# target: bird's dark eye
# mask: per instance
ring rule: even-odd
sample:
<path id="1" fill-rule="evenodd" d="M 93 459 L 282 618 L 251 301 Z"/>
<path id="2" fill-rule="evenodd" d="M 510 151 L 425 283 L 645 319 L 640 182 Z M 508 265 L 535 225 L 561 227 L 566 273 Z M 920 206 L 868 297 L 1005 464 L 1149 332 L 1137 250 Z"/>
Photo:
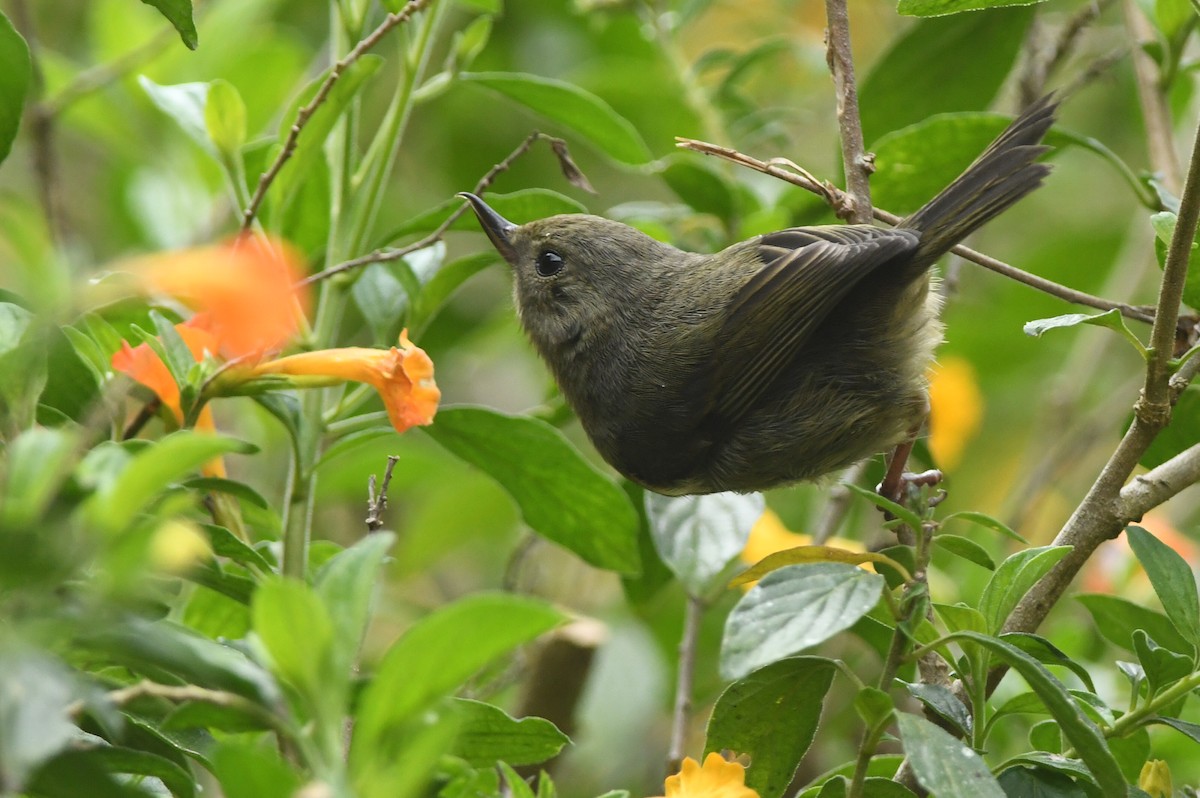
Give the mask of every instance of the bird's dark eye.
<path id="1" fill-rule="evenodd" d="M 544 277 L 551 277 L 559 273 L 563 268 L 565 263 L 562 257 L 557 253 L 550 250 L 546 250 L 539 255 L 536 262 L 536 269 L 539 276 Z"/>

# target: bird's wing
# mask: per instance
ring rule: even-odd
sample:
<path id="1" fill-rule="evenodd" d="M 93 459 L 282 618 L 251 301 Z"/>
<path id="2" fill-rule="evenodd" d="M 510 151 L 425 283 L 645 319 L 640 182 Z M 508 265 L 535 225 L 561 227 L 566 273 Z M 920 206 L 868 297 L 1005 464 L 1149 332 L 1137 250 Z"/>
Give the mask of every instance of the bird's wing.
<path id="1" fill-rule="evenodd" d="M 703 396 L 708 408 L 706 423 L 718 429 L 736 423 L 760 398 L 837 305 L 861 281 L 884 263 L 916 251 L 919 240 L 914 231 L 878 228 L 864 225 L 837 226 L 787 229 L 764 236 L 758 244 L 759 256 L 766 264 L 733 297 L 714 352 L 715 368 L 709 367 Z"/>

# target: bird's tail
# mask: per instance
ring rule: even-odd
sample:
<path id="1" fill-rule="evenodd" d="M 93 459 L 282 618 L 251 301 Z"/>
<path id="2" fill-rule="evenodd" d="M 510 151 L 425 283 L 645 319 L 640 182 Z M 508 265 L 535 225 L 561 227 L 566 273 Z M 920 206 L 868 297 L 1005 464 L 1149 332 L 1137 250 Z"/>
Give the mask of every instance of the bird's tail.
<path id="1" fill-rule="evenodd" d="M 958 178 L 923 207 L 902 221 L 898 226 L 920 232 L 920 244 L 915 261 L 927 266 L 967 236 L 1038 187 L 1051 168 L 1035 160 L 1050 148 L 1039 143 L 1053 123 L 1058 104 L 1048 95 L 1035 102 L 1016 118 Z"/>

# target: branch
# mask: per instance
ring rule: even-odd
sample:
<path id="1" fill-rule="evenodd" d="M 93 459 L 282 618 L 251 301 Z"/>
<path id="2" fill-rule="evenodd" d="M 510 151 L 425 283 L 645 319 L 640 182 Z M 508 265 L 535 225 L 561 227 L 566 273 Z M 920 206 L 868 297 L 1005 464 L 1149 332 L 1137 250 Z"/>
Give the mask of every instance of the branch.
<path id="1" fill-rule="evenodd" d="M 1152 168 L 1161 175 L 1164 185 L 1174 194 L 1179 195 L 1182 172 L 1174 145 L 1170 115 L 1158 68 L 1153 57 L 1143 45 L 1156 43 L 1154 33 L 1138 6 L 1136 0 L 1123 0 L 1122 4 L 1126 28 L 1134 44 L 1131 54 L 1143 117 Z"/>
<path id="2" fill-rule="evenodd" d="M 787 159 L 779 158 L 763 161 L 727 147 L 691 139 L 677 138 L 677 146 L 704 154 L 722 158 L 797 186 L 821 197 L 835 210 L 846 207 L 846 196 L 827 181 L 820 181 L 807 171 Z M 1085 293 L 1032 274 L 962 245 L 950 249 L 954 254 L 1018 282 L 1066 301 L 1103 310 L 1118 309 L 1124 317 L 1147 322 L 1153 321 L 1153 315 L 1140 308 Z M 901 217 L 875 207 L 872 212 L 874 218 L 894 226 L 901 221 Z"/>
<path id="3" fill-rule="evenodd" d="M 154 697 L 177 703 L 190 702 L 200 702 L 236 710 L 249 715 L 281 735 L 290 737 L 293 732 L 284 719 L 251 700 L 235 693 L 204 688 L 194 685 L 165 685 L 147 680 L 143 680 L 135 684 L 107 692 L 104 697 L 116 707 L 122 707 L 144 697 Z M 87 703 L 83 700 L 78 700 L 65 707 L 68 716 L 77 717 L 87 709 Z"/>
<path id="4" fill-rule="evenodd" d="M 381 249 L 336 265 L 308 277 L 298 282 L 298 286 L 311 284 L 369 264 L 395 261 L 411 253 L 428 247 L 441 240 L 450 227 L 465 213 L 469 206 L 464 202 L 430 233 L 417 241 L 400 248 Z M 479 194 L 492 185 L 498 175 L 508 170 L 515 161 L 529 151 L 533 144 L 541 139 L 548 142 L 558 158 L 565 177 L 574 185 L 590 192 L 595 193 L 587 179 L 570 158 L 565 141 L 534 130 L 505 158 L 493 166 L 474 186 L 471 193 Z"/>
<path id="5" fill-rule="evenodd" d="M 375 46 L 390 30 L 407 21 L 416 13 L 430 4 L 433 0 L 410 0 L 400 11 L 389 14 L 378 27 L 363 39 L 345 56 L 334 64 L 328 76 L 321 84 L 312 100 L 298 111 L 281 151 L 269 168 L 261 175 L 250 202 L 243 212 L 241 230 L 244 234 L 249 230 L 268 190 L 285 164 L 294 153 L 299 135 L 317 109 L 322 105 L 345 70 Z"/>
<path id="6" fill-rule="evenodd" d="M 1154 505 L 1146 502 L 1159 498 L 1164 501 L 1197 479 L 1196 446 L 1127 486 L 1126 481 L 1160 430 L 1169 422 L 1172 403 L 1196 369 L 1190 362 L 1172 378 L 1170 360 L 1173 353 L 1178 315 L 1191 248 L 1200 218 L 1200 131 L 1197 131 L 1175 230 L 1168 251 L 1151 336 L 1151 346 L 1142 393 L 1134 406 L 1134 420 L 1090 490 L 1055 539 L 1053 544 L 1073 546 L 1072 551 L 1027 593 L 1008 618 L 1003 631 L 1034 632 L 1100 543 L 1119 535 L 1125 525 Z"/>
<path id="7" fill-rule="evenodd" d="M 845 218 L 852 223 L 869 223 L 872 215 L 869 177 L 874 171 L 874 156 L 865 152 L 859 109 L 850 39 L 849 19 L 845 0 L 826 0 L 827 28 L 827 61 L 835 84 L 841 146 L 847 189 L 850 201 Z"/>
<path id="8" fill-rule="evenodd" d="M 374 474 L 370 475 L 368 485 L 368 514 L 365 520 L 366 525 L 369 532 L 376 532 L 384 526 L 382 515 L 387 506 L 387 494 L 394 468 L 399 459 L 398 455 L 388 455 L 383 480 L 376 493 L 376 478 Z"/>
<path id="9" fill-rule="evenodd" d="M 683 634 L 679 647 L 679 664 L 675 698 L 672 717 L 671 736 L 668 757 L 667 770 L 668 774 L 674 774 L 679 772 L 684 755 L 688 722 L 692 706 L 692 695 L 699 633 L 705 607 L 701 600 L 690 595 L 687 600 Z"/>

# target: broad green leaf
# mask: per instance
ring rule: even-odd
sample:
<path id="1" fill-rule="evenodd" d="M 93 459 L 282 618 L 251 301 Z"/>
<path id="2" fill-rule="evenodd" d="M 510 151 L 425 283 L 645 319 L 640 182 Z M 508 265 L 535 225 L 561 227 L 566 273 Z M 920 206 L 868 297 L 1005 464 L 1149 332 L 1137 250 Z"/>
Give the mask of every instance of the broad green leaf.
<path id="1" fill-rule="evenodd" d="M 170 85 L 161 85 L 142 75 L 138 77 L 138 82 L 156 106 L 174 120 L 188 137 L 210 154 L 214 154 L 213 143 L 209 136 L 205 116 L 208 94 L 212 85 L 204 82 L 194 82 Z"/>
<path id="2" fill-rule="evenodd" d="M 110 366 L 109 360 L 100 353 L 94 342 L 71 327 L 50 327 L 45 330 L 47 341 L 47 379 L 38 404 L 57 410 L 67 417 L 81 424 L 86 424 L 100 397 L 99 386 L 104 382 Z"/>
<path id="3" fill-rule="evenodd" d="M 969 631 L 986 632 L 986 621 L 981 613 L 977 610 L 964 604 L 948 605 L 934 603 L 933 608 L 950 632 L 961 631 Z"/>
<path id="4" fill-rule="evenodd" d="M 21 375 L 20 379 L 0 379 L 0 437 L 11 438 L 33 423 L 37 401 L 47 381 L 47 353 L 43 327 L 33 313 L 13 303 L 0 302 L 0 375 Z"/>
<path id="5" fill-rule="evenodd" d="M 960 699 L 949 689 L 941 685 L 920 683 L 906 683 L 905 686 L 910 694 L 921 702 L 927 709 L 931 710 L 947 722 L 953 725 L 965 739 L 972 734 L 973 722 L 969 711 Z"/>
<path id="6" fill-rule="evenodd" d="M 0 529 L 18 530 L 34 523 L 47 509 L 73 464 L 78 443 L 76 434 L 70 429 L 56 429 L 34 427 L 26 430 L 9 443 L 5 453 L 7 461 L 0 503 Z"/>
<path id="7" fill-rule="evenodd" d="M 1192 739 L 1192 740 L 1200 744 L 1200 724 L 1197 724 L 1175 718 L 1163 716 L 1156 716 L 1148 722 L 1165 725 L 1176 730 Z"/>
<path id="8" fill-rule="evenodd" d="M 440 608 L 418 621 L 395 642 L 381 661 L 374 677 L 361 695 L 352 748 L 352 759 L 371 757 L 381 739 L 435 701 L 450 693 L 487 663 L 560 624 L 564 616 L 543 601 L 516 595 L 479 593 Z"/>
<path id="9" fill-rule="evenodd" d="M 34 774 L 29 787 L 29 794 L 41 798 L 78 798 L 83 795 L 91 798 L 161 798 L 161 793 L 151 793 L 127 777 L 110 774 L 89 750 L 70 749 L 62 752 L 46 763 Z"/>
<path id="10" fill-rule="evenodd" d="M 1085 762 L 1104 795 L 1123 795 L 1125 791 L 1125 780 L 1118 764 L 1109 750 L 1101 731 L 1080 709 L 1063 685 L 1040 663 L 1028 654 L 1002 640 L 973 632 L 957 632 L 947 637 L 953 640 L 969 640 L 984 648 L 1018 672 L 1046 705 L 1063 736 L 1075 750 L 1075 754 Z"/>
<path id="11" fill-rule="evenodd" d="M 496 194 L 485 192 L 482 196 L 495 211 L 516 225 L 558 214 L 586 213 L 587 209 L 576 201 L 557 192 L 542 188 L 528 188 L 505 194 Z M 454 212 L 464 206 L 465 200 L 454 197 L 406 221 L 383 237 L 384 243 L 391 243 L 407 236 L 427 234 L 437 228 Z M 448 230 L 481 232 L 478 221 L 470 212 L 459 216 Z"/>
<path id="12" fill-rule="evenodd" d="M 598 97 L 572 84 L 563 81 L 521 73 L 488 72 L 484 73 L 463 73 L 458 77 L 461 81 L 490 89 L 581 135 L 603 152 L 618 162 L 634 165 L 643 165 L 651 160 L 651 153 L 633 125 Z"/>
<path id="13" fill-rule="evenodd" d="M 895 711 L 895 703 L 890 694 L 878 688 L 866 685 L 858 690 L 853 701 L 853 708 L 868 728 L 874 728 L 888 722 Z"/>
<path id="14" fill-rule="evenodd" d="M 1010 116 L 980 112 L 960 112 L 937 115 L 883 135 L 871 146 L 875 156 L 876 170 L 871 179 L 872 203 L 899 215 L 906 215 L 917 210 L 947 186 L 964 171 L 1012 120 Z"/>
<path id="15" fill-rule="evenodd" d="M 912 579 L 908 569 L 901 563 L 884 554 L 877 552 L 865 552 L 820 545 L 806 545 L 773 553 L 751 567 L 742 572 L 729 583 L 732 588 L 756 581 L 768 573 L 788 565 L 821 562 L 838 562 L 857 565 L 869 562 L 878 565 L 885 565 L 906 581 Z"/>
<path id="16" fill-rule="evenodd" d="M 152 622 L 132 616 L 119 623 L 111 623 L 86 635 L 81 642 L 89 648 L 96 649 L 136 671 L 156 674 L 161 670 L 175 674 L 184 680 L 201 686 L 230 691 L 254 700 L 268 707 L 276 706 L 281 699 L 279 688 L 268 673 L 238 650 L 218 643 L 177 624 L 166 621 Z"/>
<path id="17" fill-rule="evenodd" d="M 333 623 L 335 667 L 348 671 L 354 664 L 370 618 L 372 601 L 376 594 L 380 573 L 387 553 L 395 542 L 395 534 L 388 532 L 378 532 L 366 536 L 325 563 L 316 576 L 315 588 Z"/>
<path id="18" fill-rule="evenodd" d="M 271 747 L 251 744 L 247 741 L 226 740 L 221 743 L 212 754 L 212 771 L 220 784 L 222 793 L 227 798 L 291 798 L 300 786 L 300 775 L 289 767 Z"/>
<path id="19" fill-rule="evenodd" d="M 1066 654 L 1044 638 L 1038 635 L 1029 633 L 1006 633 L 999 638 L 1013 645 L 1046 665 L 1059 665 L 1067 668 L 1080 679 L 1090 692 L 1095 692 L 1095 688 L 1090 674 L 1085 666 L 1070 659 Z"/>
<path id="20" fill-rule="evenodd" d="M 1129 651 L 1133 651 L 1133 632 L 1138 629 L 1143 629 L 1158 643 L 1178 653 L 1192 652 L 1192 644 L 1185 639 L 1165 615 L 1120 597 L 1103 594 L 1082 594 L 1075 596 L 1092 616 L 1098 631 L 1107 640 Z"/>
<path id="21" fill-rule="evenodd" d="M 392 345 L 394 333 L 404 321 L 410 303 L 408 290 L 401 279 L 394 273 L 392 264 L 373 263 L 363 268 L 355 280 L 351 290 L 354 300 L 371 330 L 374 341 L 377 345 L 385 343 Z"/>
<path id="22" fill-rule="evenodd" d="M 1156 467 L 1188 449 L 1200 441 L 1200 387 L 1194 384 L 1181 393 L 1172 410 L 1170 424 L 1157 435 L 1140 460 L 1140 464 L 1147 469 Z"/>
<path id="23" fill-rule="evenodd" d="M 181 483 L 184 487 L 203 492 L 221 493 L 232 496 L 252 506 L 262 509 L 270 509 L 267 501 L 263 496 L 247 484 L 226 478 L 214 477 L 198 477 L 186 480 Z"/>
<path id="24" fill-rule="evenodd" d="M 79 752 L 79 758 L 88 760 L 89 764 L 97 765 L 100 770 L 108 773 L 138 777 L 148 777 L 160 780 L 175 798 L 193 798 L 197 793 L 195 781 L 189 772 L 179 765 L 164 757 L 148 752 L 125 747 L 109 746 L 95 746 Z"/>
<path id="25" fill-rule="evenodd" d="M 1025 6 L 1034 5 L 1045 0 L 899 0 L 897 11 L 904 15 L 922 17 L 936 17 L 965 12 L 1012 6 Z"/>
<path id="26" fill-rule="evenodd" d="M 987 623 L 987 630 L 993 633 L 999 632 L 1009 613 L 1023 596 L 1058 562 L 1071 550 L 1070 546 L 1047 546 L 1022 550 L 1008 557 L 991 576 L 980 599 L 979 608 Z"/>
<path id="27" fill-rule="evenodd" d="M 940 534 L 933 538 L 934 546 L 994 572 L 996 567 L 995 563 L 988 552 L 976 542 L 968 538 L 949 534 Z"/>
<path id="28" fill-rule="evenodd" d="M 340 704 L 340 693 L 350 674 L 334 667 L 333 649 L 335 641 L 333 620 L 317 593 L 303 582 L 284 578 L 264 582 L 255 590 L 252 606 L 252 626 L 269 654 L 278 674 L 296 687 L 317 712 L 326 696 Z"/>
<path id="29" fill-rule="evenodd" d="M 927 720 L 912 714 L 897 713 L 897 723 L 906 754 L 920 785 L 939 798 L 1005 798 L 1005 794 L 980 756 L 966 744 Z"/>
<path id="30" fill-rule="evenodd" d="M 1012 8 L 919 21 L 900 36 L 890 50 L 877 60 L 860 87 L 863 133 L 869 148 L 883 135 L 941 113 L 986 110 L 1007 78 L 1025 43 L 1026 32 L 1033 18 L 1033 8 Z M 955 80 L 946 80 L 946 75 L 955 75 Z"/>
<path id="31" fill-rule="evenodd" d="M 195 50 L 198 44 L 198 37 L 193 17 L 191 0 L 142 0 L 142 2 L 155 8 L 169 21 L 179 34 L 182 41 L 188 49 Z"/>
<path id="32" fill-rule="evenodd" d="M 236 563 L 260 570 L 265 573 L 271 573 L 275 566 L 260 550 L 251 546 L 228 529 L 221 526 L 210 524 L 200 524 L 208 535 L 214 555 L 227 558 Z"/>
<path id="33" fill-rule="evenodd" d="M 18 131 L 25 99 L 31 81 L 32 71 L 29 49 L 23 37 L 18 33 L 4 14 L 0 12 L 0 163 L 8 156 Z"/>
<path id="34" fill-rule="evenodd" d="M 1143 357 L 1147 356 L 1146 348 L 1135 334 L 1127 327 L 1119 310 L 1112 309 L 1101 314 L 1069 314 L 1027 322 L 1023 329 L 1026 335 L 1039 337 L 1048 330 L 1070 327 L 1084 324 L 1109 328 L 1119 333 L 1128 340 Z"/>
<path id="35" fill-rule="evenodd" d="M 1178 654 L 1160 646 L 1142 630 L 1138 628 L 1133 635 L 1135 652 L 1142 667 L 1151 695 L 1155 694 L 1160 690 L 1191 674 L 1194 668 L 1193 657 Z"/>
<path id="36" fill-rule="evenodd" d="M 717 700 L 707 726 L 705 753 L 726 749 L 750 756 L 751 763 L 746 775 L 746 785 L 757 791 L 762 798 L 779 798 L 791 782 L 798 765 L 814 738 L 820 718 L 824 698 L 830 686 L 835 669 L 832 660 L 815 657 L 796 657 L 781 660 L 756 671 L 730 685 Z"/>
<path id="37" fill-rule="evenodd" d="M 844 487 L 848 488 L 854 493 L 863 498 L 902 521 L 914 530 L 921 529 L 921 519 L 917 514 L 908 508 L 883 496 L 876 492 L 850 483 L 844 483 Z"/>
<path id="38" fill-rule="evenodd" d="M 59 662 L 41 653 L 8 649 L 0 654 L 0 770 L 4 777 L 5 789 L 19 791 L 26 780 L 41 764 L 68 746 L 79 732 L 69 719 L 65 709 L 76 695 L 71 672 Z"/>
<path id="39" fill-rule="evenodd" d="M 115 532 L 124 528 L 159 494 L 171 483 L 215 458 L 228 453 L 249 453 L 256 450 L 250 444 L 230 438 L 188 430 L 180 430 L 164 437 L 135 455 L 109 483 L 102 485 L 84 505 L 84 511 L 89 519 L 103 528 Z"/>
<path id="40" fill-rule="evenodd" d="M 853 566 L 837 562 L 790 566 L 768 574 L 738 602 L 727 618 L 721 652 L 721 673 L 728 678 L 740 678 L 759 668 L 818 644 L 853 625 L 876 605 L 884 587 L 884 578 Z"/>
<path id="41" fill-rule="evenodd" d="M 1142 727 L 1131 733 L 1119 738 L 1109 738 L 1108 744 L 1126 779 L 1130 783 L 1136 783 L 1140 774 L 1141 769 L 1149 757 L 1151 750 L 1150 736 L 1146 728 Z"/>
<path id="42" fill-rule="evenodd" d="M 973 511 L 962 511 L 948 514 L 943 520 L 943 524 L 953 519 L 961 519 L 988 528 L 1025 545 L 1029 545 L 1029 541 L 999 520 L 985 514 Z"/>
<path id="43" fill-rule="evenodd" d="M 472 276 L 501 259 L 496 251 L 483 251 L 446 264 L 435 273 L 424 286 L 409 312 L 407 322 L 411 337 L 418 338 L 426 330 L 429 324 L 454 292 Z"/>
<path id="44" fill-rule="evenodd" d="M 998 777 L 998 782 L 1007 796 L 1024 796 L 1028 798 L 1089 798 L 1090 792 L 1063 773 L 1042 768 L 1017 765 L 1004 770 Z"/>
<path id="45" fill-rule="evenodd" d="M 424 430 L 449 451 L 484 471 L 501 485 L 516 502 L 526 523 L 545 537 L 573 551 L 593 566 L 633 574 L 640 569 L 637 543 L 638 517 L 627 496 L 616 483 L 587 462 L 556 428 L 530 417 L 507 416 L 484 408 L 459 407 L 440 410 L 436 423 Z"/>
<path id="46" fill-rule="evenodd" d="M 493 25 L 493 16 L 485 14 L 474 19 L 465 28 L 455 33 L 453 46 L 455 58 L 459 69 L 467 69 L 486 46 L 491 36 Z"/>
<path id="47" fill-rule="evenodd" d="M 425 712 L 421 717 L 393 729 L 393 733 L 386 741 L 376 741 L 368 748 L 358 748 L 358 733 L 357 728 L 351 753 L 350 771 L 354 787 L 354 795 L 364 798 L 416 798 L 434 794 L 425 788 L 439 764 L 450 751 L 458 733 L 459 723 L 456 713 L 440 709 Z"/>
<path id="48" fill-rule="evenodd" d="M 482 702 L 465 699 L 454 699 L 454 707 L 460 718 L 460 729 L 452 753 L 478 768 L 492 768 L 499 760 L 514 766 L 537 765 L 555 756 L 571 741 L 549 721 L 538 717 L 513 718 L 499 708 Z"/>
<path id="49" fill-rule="evenodd" d="M 1200 647 L 1200 598 L 1197 590 L 1196 577 L 1190 565 L 1173 549 L 1141 527 L 1132 524 L 1125 529 L 1130 546 L 1145 570 L 1169 618 L 1179 632 L 1195 646 Z"/>
<path id="50" fill-rule="evenodd" d="M 766 508 L 762 494 L 719 493 L 700 496 L 667 497 L 647 492 L 645 496 L 646 510 L 651 536 L 659 555 L 692 596 L 707 597 L 715 587 L 720 587 L 720 578 L 725 570 L 744 548 L 751 529 Z"/>
<path id="51" fill-rule="evenodd" d="M 219 79 L 210 83 L 204 110 L 204 119 L 207 133 L 217 150 L 227 159 L 240 158 L 240 151 L 246 140 L 246 107 L 237 89 L 227 81 Z"/>
<path id="52" fill-rule="evenodd" d="M 713 214 L 727 224 L 732 223 L 738 211 L 738 197 L 735 189 L 723 174 L 695 156 L 679 153 L 664 159 L 661 174 L 664 181 L 679 198 L 697 212 Z"/>

